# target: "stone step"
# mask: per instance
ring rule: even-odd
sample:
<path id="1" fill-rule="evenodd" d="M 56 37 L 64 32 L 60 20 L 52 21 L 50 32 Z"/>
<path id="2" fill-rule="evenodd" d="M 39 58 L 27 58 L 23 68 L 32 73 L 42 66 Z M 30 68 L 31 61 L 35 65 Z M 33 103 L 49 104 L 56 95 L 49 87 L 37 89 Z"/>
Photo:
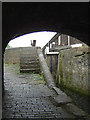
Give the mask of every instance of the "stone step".
<path id="1" fill-rule="evenodd" d="M 50 98 L 54 105 L 59 107 L 60 106 L 64 105 L 68 103 L 71 103 L 72 101 L 70 97 L 65 94 L 62 93 L 54 97 L 52 97 Z"/>
<path id="2" fill-rule="evenodd" d="M 37 54 L 31 53 L 33 54 L 22 54 L 19 56 L 24 57 L 37 57 Z"/>
<path id="3" fill-rule="evenodd" d="M 37 54 L 37 50 L 34 46 L 34 48 L 27 48 L 28 50 L 29 51 L 25 50 L 27 51 L 22 51 L 21 55 L 20 56 L 20 72 L 40 72 L 39 58 L 38 58 Z M 23 48 L 23 50 L 24 50 L 24 49 Z"/>
<path id="4" fill-rule="evenodd" d="M 38 73 L 40 72 L 40 69 L 20 69 L 20 72 L 25 73 L 33 72 Z"/>
<path id="5" fill-rule="evenodd" d="M 39 60 L 38 57 L 26 57 L 22 56 L 24 57 L 20 57 L 20 60 Z"/>
<path id="6" fill-rule="evenodd" d="M 22 63 L 27 62 L 31 62 L 31 61 L 35 62 L 39 62 L 39 60 L 35 59 L 23 59 L 19 61 Z"/>
<path id="7" fill-rule="evenodd" d="M 32 61 L 27 60 L 29 61 L 20 61 L 20 65 L 25 64 L 27 65 L 32 64 L 36 64 L 34 65 L 39 64 L 39 61 L 34 61 L 36 60 Z"/>
<path id="8" fill-rule="evenodd" d="M 57 106 L 61 106 L 67 104 L 67 103 L 71 103 L 72 101 L 73 100 L 62 91 L 58 88 L 56 87 L 51 88 L 57 93 L 57 96 L 50 98 L 55 105 Z"/>
<path id="9" fill-rule="evenodd" d="M 32 53 L 34 52 L 30 53 L 20 54 L 21 57 L 25 56 L 25 57 L 29 56 L 27 57 L 32 56 L 37 56 L 37 53 Z"/>
<path id="10" fill-rule="evenodd" d="M 32 55 L 28 54 L 28 55 L 19 56 L 22 58 L 33 58 L 31 57 L 35 58 L 39 58 L 38 57 L 37 55 Z"/>
<path id="11" fill-rule="evenodd" d="M 39 64 L 39 61 L 23 61 L 19 64 L 21 65 L 25 64 L 26 65 L 30 65 L 28 64 L 32 65 L 30 64 L 34 65 L 32 64 L 36 65 Z"/>
<path id="12" fill-rule="evenodd" d="M 35 52 L 30 52 L 32 53 L 26 52 L 22 53 L 21 52 L 20 56 L 25 56 L 30 55 L 28 56 L 36 55 L 37 57 L 37 53 Z"/>
<path id="13" fill-rule="evenodd" d="M 38 65 L 27 65 L 23 64 L 25 65 L 20 65 L 20 69 L 29 69 L 33 68 L 36 69 L 41 67 Z"/>

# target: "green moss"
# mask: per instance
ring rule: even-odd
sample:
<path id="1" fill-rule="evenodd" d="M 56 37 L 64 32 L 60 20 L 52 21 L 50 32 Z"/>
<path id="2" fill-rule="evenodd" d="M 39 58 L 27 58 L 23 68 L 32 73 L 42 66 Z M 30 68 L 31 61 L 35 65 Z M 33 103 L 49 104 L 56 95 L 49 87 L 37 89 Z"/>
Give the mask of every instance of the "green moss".
<path id="1" fill-rule="evenodd" d="M 18 73 L 20 73 L 20 64 L 16 64 L 18 65 Z"/>
<path id="2" fill-rule="evenodd" d="M 69 77 L 68 74 L 67 67 L 65 70 L 66 77 L 66 81 L 65 84 L 68 84 Z"/>
<path id="3" fill-rule="evenodd" d="M 9 69 L 11 72 L 15 72 L 20 73 L 20 64 L 10 64 L 12 63 L 6 64 L 4 63 L 4 64 L 5 67 L 9 66 Z"/>
<path id="4" fill-rule="evenodd" d="M 88 100 L 89 96 L 85 94 L 83 94 L 74 90 L 73 91 L 73 87 L 72 89 L 70 88 L 64 87 L 64 86 L 60 89 L 63 91 L 69 96 L 70 96 L 74 103 L 80 108 L 87 112 L 88 112 L 88 103 L 89 101 Z"/>
<path id="5" fill-rule="evenodd" d="M 59 68 L 57 68 L 57 73 L 55 82 L 56 86 L 58 86 L 59 74 Z"/>
<path id="6" fill-rule="evenodd" d="M 60 86 L 61 82 L 60 76 L 59 75 L 58 84 L 58 88 Z"/>
<path id="7" fill-rule="evenodd" d="M 63 75 L 62 64 L 62 60 L 60 58 L 60 84 L 63 84 Z"/>
<path id="8" fill-rule="evenodd" d="M 89 46 L 80 46 L 84 48 L 89 48 Z"/>
<path id="9" fill-rule="evenodd" d="M 40 80 L 45 80 L 44 75 L 40 75 Z"/>
<path id="10" fill-rule="evenodd" d="M 70 65 L 69 68 L 69 72 L 66 67 L 65 72 L 66 79 L 64 84 L 67 85 L 73 86 L 72 85 L 72 70 Z"/>
<path id="11" fill-rule="evenodd" d="M 70 91 L 74 92 L 81 95 L 90 96 L 90 92 L 89 92 L 86 90 L 79 89 L 69 85 L 62 85 L 61 89 L 66 89 Z"/>
<path id="12" fill-rule="evenodd" d="M 90 52 L 87 51 L 87 53 L 86 51 L 84 55 L 86 55 L 90 54 Z"/>
<path id="13" fill-rule="evenodd" d="M 61 52 L 62 57 L 66 56 L 64 54 L 64 52 Z"/>
<path id="14" fill-rule="evenodd" d="M 39 74 L 40 74 L 40 75 L 43 79 L 45 82 L 45 77 L 43 72 L 42 74 L 41 70 Z"/>

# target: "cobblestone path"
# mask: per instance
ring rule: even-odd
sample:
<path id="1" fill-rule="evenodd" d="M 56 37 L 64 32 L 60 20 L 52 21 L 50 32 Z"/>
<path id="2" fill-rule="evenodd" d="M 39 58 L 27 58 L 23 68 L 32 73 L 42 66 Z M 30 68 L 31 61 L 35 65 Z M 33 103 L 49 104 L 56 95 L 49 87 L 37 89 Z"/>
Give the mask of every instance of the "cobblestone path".
<path id="1" fill-rule="evenodd" d="M 53 105 L 49 98 L 50 96 L 54 96 L 56 95 L 53 91 L 48 88 L 44 80 L 43 81 L 43 77 L 38 74 L 34 74 L 26 73 L 21 74 L 17 73 L 17 69 L 15 67 L 17 66 L 12 67 L 12 70 L 9 65 L 5 65 L 4 80 L 5 89 L 5 93 L 3 99 L 3 118 L 49 118 L 54 118 L 56 120 L 56 118 L 62 118 L 59 120 L 64 120 L 66 118 L 74 118 L 74 116 L 73 116 L 65 111 L 65 110 L 60 107 L 57 107 Z"/>

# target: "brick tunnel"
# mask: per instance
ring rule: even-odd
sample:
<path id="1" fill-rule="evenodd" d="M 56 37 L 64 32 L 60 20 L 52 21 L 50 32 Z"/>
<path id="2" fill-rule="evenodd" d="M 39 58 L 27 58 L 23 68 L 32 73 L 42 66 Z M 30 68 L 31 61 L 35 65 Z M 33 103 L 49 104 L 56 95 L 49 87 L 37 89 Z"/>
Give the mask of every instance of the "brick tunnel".
<path id="1" fill-rule="evenodd" d="M 30 33 L 40 31 L 53 31 L 64 34 L 67 34 L 77 38 L 86 43 L 89 45 L 90 45 L 89 41 L 88 40 L 88 13 L 89 7 L 88 3 L 53 3 L 55 2 L 50 3 L 44 2 L 46 3 L 41 2 L 41 3 L 19 3 L 15 2 L 15 3 L 10 2 L 4 3 L 6 2 L 2 3 L 2 30 L 3 36 L 2 34 L 3 44 L 3 52 L 8 42 L 12 39 L 27 33 Z"/>
<path id="2" fill-rule="evenodd" d="M 80 40 L 88 45 L 90 45 L 90 43 L 88 39 L 88 3 L 10 3 L 6 2 L 8 3 L 2 3 L 2 42 L 2 46 L 3 54 L 4 56 L 5 48 L 10 40 L 19 36 L 29 33 L 41 31 L 51 31 L 58 32 L 64 34 L 70 35 Z M 58 113 L 58 110 L 57 111 Z"/>

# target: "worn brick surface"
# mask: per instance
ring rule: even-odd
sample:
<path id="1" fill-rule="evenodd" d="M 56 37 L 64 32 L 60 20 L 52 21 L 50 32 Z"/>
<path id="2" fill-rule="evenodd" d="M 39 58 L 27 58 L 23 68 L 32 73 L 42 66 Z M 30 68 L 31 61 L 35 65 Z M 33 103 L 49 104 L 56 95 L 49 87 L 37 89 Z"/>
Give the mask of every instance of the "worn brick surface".
<path id="1" fill-rule="evenodd" d="M 19 74 L 15 71 L 17 70 L 11 71 L 8 65 L 5 67 L 4 78 L 5 92 L 3 98 L 3 118 L 62 118 L 62 120 L 65 118 L 71 118 L 75 117 L 73 116 L 65 111 L 65 110 L 60 107 L 57 107 L 53 105 L 49 98 L 51 96 L 55 97 L 56 93 L 48 88 L 45 81 L 43 79 L 39 74 L 33 74 L 25 73 Z M 14 67 L 13 68 L 14 70 Z"/>

